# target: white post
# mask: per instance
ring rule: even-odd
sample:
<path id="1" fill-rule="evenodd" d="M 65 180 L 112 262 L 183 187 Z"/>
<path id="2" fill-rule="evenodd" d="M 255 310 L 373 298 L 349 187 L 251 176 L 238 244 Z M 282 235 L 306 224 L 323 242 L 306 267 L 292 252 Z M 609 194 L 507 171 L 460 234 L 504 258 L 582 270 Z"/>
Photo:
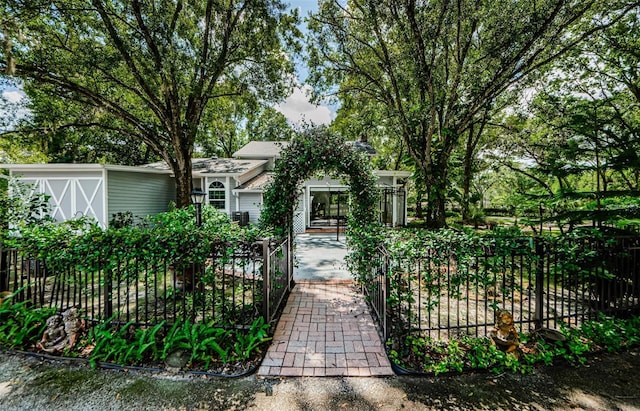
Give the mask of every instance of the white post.
<path id="1" fill-rule="evenodd" d="M 393 194 L 392 201 L 393 212 L 392 213 L 392 225 L 393 227 L 397 226 L 398 217 L 397 214 L 397 192 L 396 194 L 397 186 L 397 176 L 394 175 L 393 178 L 392 185 L 393 189 L 392 194 Z"/>

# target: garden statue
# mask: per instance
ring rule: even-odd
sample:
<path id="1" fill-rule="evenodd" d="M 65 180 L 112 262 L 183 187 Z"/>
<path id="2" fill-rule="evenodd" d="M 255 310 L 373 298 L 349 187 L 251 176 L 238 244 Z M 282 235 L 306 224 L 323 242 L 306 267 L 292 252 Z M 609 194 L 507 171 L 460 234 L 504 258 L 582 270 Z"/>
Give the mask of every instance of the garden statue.
<path id="1" fill-rule="evenodd" d="M 77 308 L 72 307 L 60 314 L 54 315 L 47 319 L 46 323 L 47 327 L 40 342 L 36 344 L 37 348 L 48 353 L 58 353 L 74 347 L 80 335 L 85 328 L 84 320 L 79 317 Z"/>
<path id="2" fill-rule="evenodd" d="M 496 313 L 496 323 L 494 329 L 490 332 L 490 336 L 494 344 L 501 350 L 507 353 L 514 352 L 520 345 L 519 334 L 515 327 L 512 314 L 507 310 L 498 310 Z"/>

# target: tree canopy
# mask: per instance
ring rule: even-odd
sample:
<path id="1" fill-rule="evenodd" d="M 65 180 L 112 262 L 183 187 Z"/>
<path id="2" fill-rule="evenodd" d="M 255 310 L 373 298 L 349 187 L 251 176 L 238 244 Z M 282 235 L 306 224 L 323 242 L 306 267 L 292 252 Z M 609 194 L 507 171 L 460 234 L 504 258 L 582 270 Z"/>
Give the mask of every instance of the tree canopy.
<path id="1" fill-rule="evenodd" d="M 45 93 L 77 115 L 66 116 L 67 124 L 55 124 L 56 129 L 99 130 L 101 142 L 108 136 L 117 136 L 119 143 L 142 144 L 168 164 L 175 174 L 177 186 L 177 204 L 188 205 L 191 188 L 191 158 L 197 137 L 208 125 L 202 121 L 214 107 L 216 99 L 249 94 L 257 101 L 276 101 L 287 95 L 292 64 L 285 54 L 288 47 L 295 47 L 297 16 L 286 14 L 284 4 L 277 0 L 187 1 L 175 0 L 144 1 L 94 0 L 87 2 L 72 0 L 2 0 L 0 22 L 3 31 L 0 67 L 5 73 L 24 79 L 28 89 Z"/>
<path id="2" fill-rule="evenodd" d="M 626 2 L 567 0 L 528 1 L 523 0 L 483 1 L 462 0 L 454 2 L 443 0 L 420 2 L 413 0 L 352 0 L 346 1 L 330 0 L 322 3 L 319 11 L 310 18 L 311 79 L 319 90 L 332 92 L 339 97 L 347 96 L 366 106 L 372 101 L 381 106 L 403 140 L 420 179 L 424 183 L 428 201 L 427 222 L 432 226 L 444 226 L 446 194 L 452 152 L 460 145 L 461 136 L 480 121 L 483 115 L 505 91 L 515 88 L 545 69 L 549 63 L 602 28 L 612 25 L 637 5 Z"/>

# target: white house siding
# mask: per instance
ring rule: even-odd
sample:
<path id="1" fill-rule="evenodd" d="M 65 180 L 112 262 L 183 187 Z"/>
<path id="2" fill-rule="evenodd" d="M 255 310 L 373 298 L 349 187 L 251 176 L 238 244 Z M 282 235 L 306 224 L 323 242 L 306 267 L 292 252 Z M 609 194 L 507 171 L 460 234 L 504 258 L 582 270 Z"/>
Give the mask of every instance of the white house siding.
<path id="1" fill-rule="evenodd" d="M 105 185 L 102 171 L 53 171 L 41 170 L 37 171 L 21 170 L 12 172 L 14 176 L 24 183 L 32 184 L 37 192 L 44 193 L 50 197 L 49 201 L 51 205 L 51 216 L 58 221 L 64 221 L 75 217 L 84 216 L 95 218 L 102 226 L 106 226 L 105 191 Z"/>
<path id="2" fill-rule="evenodd" d="M 260 216 L 262 205 L 262 194 L 258 192 L 239 192 L 238 195 L 238 205 L 239 207 L 237 211 L 249 213 L 249 221 L 257 225 Z"/>
<path id="3" fill-rule="evenodd" d="M 379 176 L 376 184 L 379 186 L 392 186 L 394 183 L 393 179 L 394 180 L 393 176 Z"/>
<path id="4" fill-rule="evenodd" d="M 107 176 L 108 194 L 107 198 L 108 210 L 108 219 L 112 218 L 113 214 L 120 212 L 132 212 L 134 216 L 139 218 L 167 211 L 170 202 L 175 201 L 175 186 L 173 178 L 166 174 L 147 173 L 119 171 L 109 170 Z"/>

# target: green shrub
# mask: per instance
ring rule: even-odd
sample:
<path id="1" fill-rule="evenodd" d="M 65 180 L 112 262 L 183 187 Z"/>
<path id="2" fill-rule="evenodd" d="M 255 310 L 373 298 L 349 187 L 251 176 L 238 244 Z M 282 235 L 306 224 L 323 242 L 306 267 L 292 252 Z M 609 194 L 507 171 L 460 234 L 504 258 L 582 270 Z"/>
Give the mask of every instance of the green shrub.
<path id="1" fill-rule="evenodd" d="M 14 302 L 14 297 L 19 291 L 5 298 L 0 306 L 0 347 L 22 349 L 29 349 L 40 340 L 46 327 L 46 320 L 57 311 L 53 308 L 46 308 L 32 309 L 29 305 L 29 301 L 18 302 Z"/>
<path id="2" fill-rule="evenodd" d="M 640 342 L 640 316 L 629 319 L 617 319 L 600 316 L 597 320 L 585 322 L 578 328 L 563 327 L 561 330 L 565 340 L 547 341 L 537 334 L 519 334 L 522 344 L 516 353 L 506 353 L 498 349 L 489 338 L 478 338 L 464 337 L 459 340 L 443 341 L 411 334 L 405 338 L 406 353 L 391 349 L 389 356 L 393 362 L 407 369 L 429 373 L 460 372 L 464 370 L 483 370 L 498 374 L 507 371 L 519 373 L 531 372 L 535 366 L 542 365 L 550 366 L 560 363 L 567 363 L 571 365 L 582 365 L 588 361 L 589 355 L 602 350 L 616 352 L 638 346 Z M 394 345 L 391 341 L 387 345 Z"/>

